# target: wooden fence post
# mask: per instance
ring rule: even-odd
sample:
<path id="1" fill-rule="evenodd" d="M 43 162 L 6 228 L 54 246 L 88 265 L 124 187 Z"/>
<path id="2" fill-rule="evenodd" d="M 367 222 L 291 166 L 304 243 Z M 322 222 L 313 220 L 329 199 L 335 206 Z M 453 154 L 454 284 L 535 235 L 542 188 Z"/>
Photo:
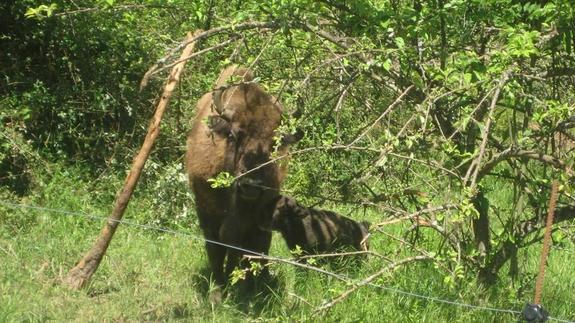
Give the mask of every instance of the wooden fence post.
<path id="1" fill-rule="evenodd" d="M 130 171 L 125 181 L 124 186 L 117 196 L 113 209 L 99 236 L 92 247 L 69 273 L 63 280 L 64 284 L 76 289 L 84 287 L 89 281 L 91 277 L 97 269 L 108 247 L 127 206 L 134 190 L 146 161 L 149 156 L 154 143 L 159 133 L 159 128 L 162 116 L 165 110 L 168 105 L 173 92 L 178 82 L 186 61 L 184 60 L 173 67 L 165 86 L 164 90 L 153 117 L 150 123 L 146 137 L 138 154 L 134 160 Z M 185 58 L 191 54 L 194 50 L 196 42 L 192 42 L 185 47 L 180 57 Z M 189 33 L 186 38 L 186 42 L 193 38 L 193 34 Z M 202 30 L 198 30 L 195 34 L 199 33 Z"/>

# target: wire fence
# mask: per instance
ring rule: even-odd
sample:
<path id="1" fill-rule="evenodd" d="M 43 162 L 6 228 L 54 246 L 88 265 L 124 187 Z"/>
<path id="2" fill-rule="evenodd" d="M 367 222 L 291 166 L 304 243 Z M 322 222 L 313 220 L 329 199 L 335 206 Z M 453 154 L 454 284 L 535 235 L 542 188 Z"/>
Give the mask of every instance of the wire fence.
<path id="1" fill-rule="evenodd" d="M 273 256 L 212 240 L 207 239 L 202 236 L 186 232 L 174 230 L 166 228 L 123 220 L 113 220 L 106 217 L 85 213 L 25 204 L 16 203 L 0 200 L 0 205 L 15 209 L 25 209 L 62 214 L 68 216 L 82 217 L 90 220 L 102 222 L 107 221 L 115 222 L 137 228 L 156 231 L 185 237 L 230 248 L 274 262 L 285 263 L 315 271 L 335 278 L 350 284 L 354 284 L 354 280 L 344 275 L 328 271 L 321 268 L 298 262 L 290 259 Z M 373 283 L 369 283 L 365 285 L 392 293 L 433 302 L 475 310 L 485 311 L 515 315 L 522 315 L 521 311 L 510 309 L 505 309 L 493 307 L 470 304 L 417 293 Z M 571 323 L 575 323 L 575 321 L 549 316 L 548 319 L 552 321 Z"/>

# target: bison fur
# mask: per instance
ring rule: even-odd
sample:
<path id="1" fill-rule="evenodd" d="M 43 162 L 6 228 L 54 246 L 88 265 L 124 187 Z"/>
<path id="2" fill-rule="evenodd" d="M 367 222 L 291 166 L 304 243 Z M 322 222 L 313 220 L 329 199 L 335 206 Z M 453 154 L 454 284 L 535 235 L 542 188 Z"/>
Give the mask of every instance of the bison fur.
<path id="1" fill-rule="evenodd" d="M 271 241 L 271 219 L 281 184 L 287 172 L 285 163 L 269 163 L 276 144 L 275 138 L 282 137 L 277 133 L 282 117 L 282 105 L 253 81 L 253 73 L 245 68 L 232 66 L 222 71 L 214 90 L 203 95 L 197 105 L 197 113 L 187 140 L 186 167 L 190 184 L 195 197 L 196 207 L 200 226 L 206 239 L 260 253 L 268 253 Z M 206 249 L 213 277 L 218 285 L 224 285 L 235 267 L 240 263 L 245 251 L 226 247 L 216 243 L 206 242 Z M 222 172 L 226 172 L 238 179 L 229 187 L 212 188 L 209 181 Z M 287 153 L 288 144 L 296 140 L 287 136 L 276 152 L 278 157 Z"/>
<path id="2" fill-rule="evenodd" d="M 369 247 L 367 239 L 368 238 L 369 222 L 357 222 L 349 218 L 328 210 L 323 210 L 314 208 L 306 207 L 298 203 L 295 199 L 286 196 L 282 196 L 277 200 L 272 220 L 272 229 L 280 232 L 291 251 L 299 246 L 304 254 L 315 254 L 335 251 L 341 248 L 350 247 L 359 251 L 367 251 Z"/>

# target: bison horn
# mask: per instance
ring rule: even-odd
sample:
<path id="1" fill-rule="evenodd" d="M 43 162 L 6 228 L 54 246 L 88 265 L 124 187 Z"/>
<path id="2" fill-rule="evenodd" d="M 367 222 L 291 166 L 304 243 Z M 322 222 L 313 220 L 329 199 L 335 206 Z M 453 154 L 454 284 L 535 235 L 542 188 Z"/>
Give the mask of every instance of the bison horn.
<path id="1" fill-rule="evenodd" d="M 212 99 L 215 109 L 219 115 L 223 117 L 224 108 L 222 102 L 222 97 L 221 99 L 224 90 L 226 90 L 223 88 L 218 88 L 212 92 Z M 227 120 L 225 121 L 229 121 L 231 120 Z"/>

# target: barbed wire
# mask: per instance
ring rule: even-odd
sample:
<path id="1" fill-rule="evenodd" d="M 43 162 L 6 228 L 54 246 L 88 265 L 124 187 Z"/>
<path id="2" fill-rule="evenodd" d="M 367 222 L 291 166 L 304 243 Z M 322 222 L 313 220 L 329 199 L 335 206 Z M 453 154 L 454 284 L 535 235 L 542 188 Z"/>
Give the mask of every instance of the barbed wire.
<path id="1" fill-rule="evenodd" d="M 232 245 L 213 240 L 207 239 L 201 236 L 187 232 L 179 231 L 161 227 L 123 220 L 115 220 L 105 217 L 86 213 L 45 207 L 33 205 L 16 203 L 0 200 L 0 204 L 15 209 L 28 209 L 53 213 L 58 213 L 70 216 L 83 217 L 91 220 L 115 222 L 129 226 L 171 234 L 178 236 L 182 236 L 205 242 L 222 246 L 244 252 L 248 254 L 257 256 L 267 260 L 285 263 L 315 271 L 336 278 L 345 282 L 353 284 L 353 280 L 347 276 L 331 272 L 318 267 L 300 263 L 296 261 L 269 255 Z M 464 303 L 416 293 L 382 285 L 373 283 L 369 283 L 365 285 L 389 292 L 429 301 L 476 310 L 488 311 L 498 313 L 503 313 L 515 315 L 522 315 L 521 311 L 484 306 Z M 575 323 L 575 321 L 568 320 L 549 316 L 548 319 L 552 321 L 571 323 Z"/>

